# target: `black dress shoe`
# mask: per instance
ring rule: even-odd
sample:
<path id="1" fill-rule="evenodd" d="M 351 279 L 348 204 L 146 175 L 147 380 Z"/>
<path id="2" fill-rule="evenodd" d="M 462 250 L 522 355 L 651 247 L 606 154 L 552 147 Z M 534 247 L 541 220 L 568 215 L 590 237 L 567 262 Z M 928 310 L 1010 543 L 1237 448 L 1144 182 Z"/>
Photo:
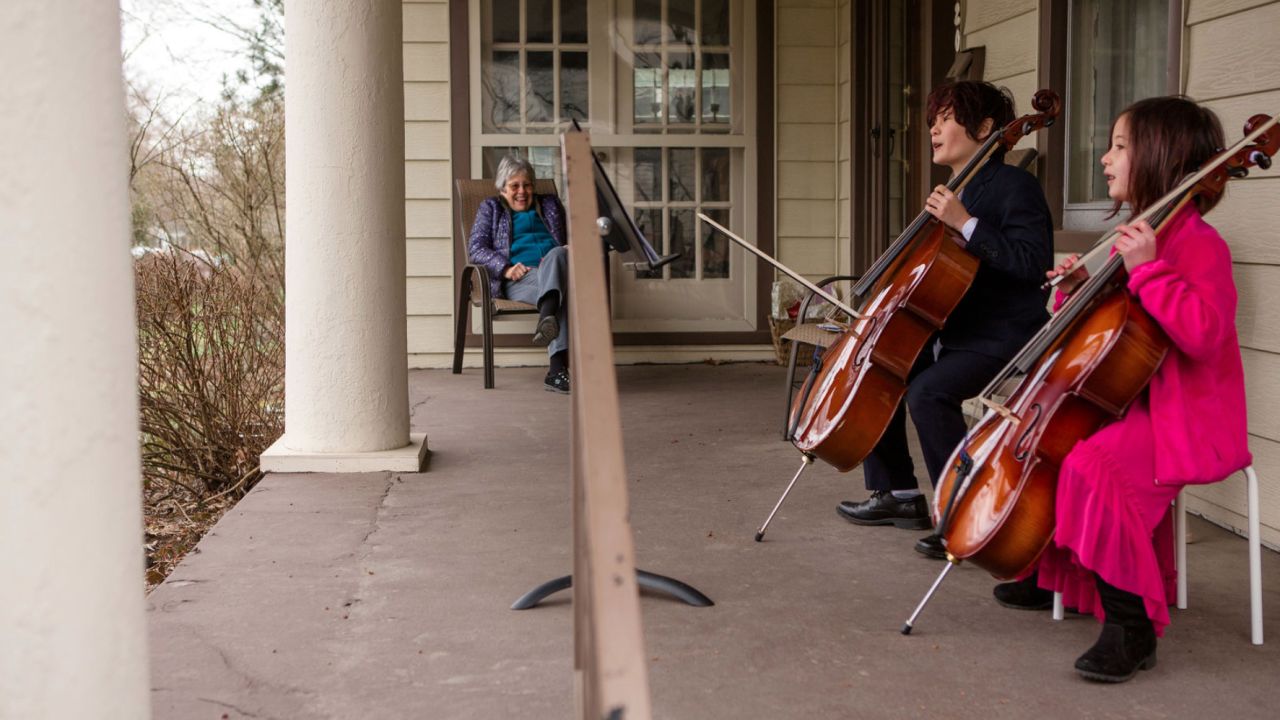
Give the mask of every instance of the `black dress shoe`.
<path id="1" fill-rule="evenodd" d="M 1053 604 L 1053 592 L 1039 587 L 1037 583 L 1037 575 L 1033 574 L 1022 580 L 998 584 L 993 589 L 993 595 L 998 604 L 1011 609 L 1032 610 L 1043 610 L 1050 609 Z"/>
<path id="2" fill-rule="evenodd" d="M 932 528 L 925 498 L 922 494 L 906 501 L 895 498 L 890 491 L 874 491 L 868 500 L 861 502 L 843 501 L 837 508 L 838 515 L 853 523 L 863 525 L 886 525 L 891 524 L 899 528 L 920 530 Z"/>
<path id="3" fill-rule="evenodd" d="M 930 558 L 947 560 L 947 553 L 941 538 L 935 534 L 931 534 L 920 539 L 915 543 L 914 548 L 916 551 Z"/>

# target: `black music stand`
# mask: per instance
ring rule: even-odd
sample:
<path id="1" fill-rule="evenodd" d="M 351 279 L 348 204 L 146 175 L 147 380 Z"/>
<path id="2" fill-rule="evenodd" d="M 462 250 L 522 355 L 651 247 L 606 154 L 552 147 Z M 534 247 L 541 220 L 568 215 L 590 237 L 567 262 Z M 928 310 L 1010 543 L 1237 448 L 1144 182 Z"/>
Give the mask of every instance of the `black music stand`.
<path id="1" fill-rule="evenodd" d="M 598 208 L 597 227 L 606 243 L 620 255 L 624 267 L 637 272 L 655 270 L 680 257 L 679 253 L 659 256 L 630 216 L 605 172 L 598 158 L 593 153 L 594 176 Z M 713 601 L 695 588 L 679 580 L 637 569 L 637 582 L 640 587 L 667 594 L 695 607 L 705 607 L 714 605 Z M 515 611 L 532 608 L 551 594 L 572 587 L 572 575 L 566 575 L 543 583 L 524 594 L 510 607 Z M 580 126 L 573 120 L 573 131 L 581 132 Z"/>

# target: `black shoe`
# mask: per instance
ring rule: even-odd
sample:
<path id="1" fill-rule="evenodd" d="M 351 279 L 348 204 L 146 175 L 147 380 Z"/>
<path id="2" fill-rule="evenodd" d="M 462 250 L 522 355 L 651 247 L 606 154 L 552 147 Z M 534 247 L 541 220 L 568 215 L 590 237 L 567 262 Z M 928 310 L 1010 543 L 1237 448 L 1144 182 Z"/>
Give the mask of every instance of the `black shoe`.
<path id="1" fill-rule="evenodd" d="M 544 380 L 544 388 L 548 391 L 564 394 L 570 394 L 570 382 L 567 370 L 561 370 L 553 373 L 549 371 Z"/>
<path id="2" fill-rule="evenodd" d="M 1054 593 L 1037 585 L 1037 576 L 1033 574 L 1020 581 L 1002 583 L 997 585 L 993 589 L 993 595 L 997 603 L 1006 608 L 1025 610 L 1043 610 L 1050 609 L 1053 605 Z"/>
<path id="3" fill-rule="evenodd" d="M 1130 680 L 1139 670 L 1152 669 L 1156 663 L 1156 638 L 1153 626 L 1146 614 L 1144 601 L 1140 596 L 1120 590 L 1097 578 L 1097 587 L 1106 617 L 1099 640 L 1075 662 L 1075 670 L 1086 679 L 1102 682 L 1118 683 Z"/>
<path id="4" fill-rule="evenodd" d="M 542 346 L 547 346 L 559 335 L 559 326 L 558 321 L 555 315 L 546 315 L 539 318 L 532 340 L 535 345 Z"/>
<path id="5" fill-rule="evenodd" d="M 915 543 L 914 548 L 916 551 L 930 558 L 947 560 L 947 553 L 941 538 L 935 534 L 931 534 L 920 539 Z"/>
<path id="6" fill-rule="evenodd" d="M 868 500 L 861 502 L 843 501 L 837 508 L 837 514 L 853 523 L 863 525 L 885 525 L 890 524 L 905 529 L 926 530 L 932 528 L 926 501 L 923 494 L 907 500 L 900 500 L 894 497 L 890 491 L 874 491 Z"/>

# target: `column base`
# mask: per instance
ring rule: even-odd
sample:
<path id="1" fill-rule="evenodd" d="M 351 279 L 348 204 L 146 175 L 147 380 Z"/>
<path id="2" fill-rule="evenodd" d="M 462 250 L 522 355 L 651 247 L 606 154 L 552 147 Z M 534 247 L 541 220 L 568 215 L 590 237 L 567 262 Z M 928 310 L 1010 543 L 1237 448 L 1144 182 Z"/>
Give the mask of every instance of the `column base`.
<path id="1" fill-rule="evenodd" d="M 428 448 L 427 436 L 423 433 L 411 433 L 409 444 L 403 447 L 384 451 L 327 453 L 295 450 L 286 448 L 283 436 L 270 446 L 259 458 L 262 472 L 302 473 L 309 472 L 348 473 L 385 471 L 417 473 L 421 471 Z"/>

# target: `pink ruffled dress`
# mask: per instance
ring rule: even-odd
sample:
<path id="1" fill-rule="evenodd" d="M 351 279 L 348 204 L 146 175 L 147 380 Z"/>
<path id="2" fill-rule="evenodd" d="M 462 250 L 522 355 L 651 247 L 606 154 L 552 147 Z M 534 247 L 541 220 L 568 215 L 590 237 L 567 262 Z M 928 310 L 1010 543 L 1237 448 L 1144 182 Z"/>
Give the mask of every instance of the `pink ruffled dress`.
<path id="1" fill-rule="evenodd" d="M 1237 300 L 1229 249 L 1218 233 L 1189 205 L 1178 214 L 1158 239 L 1157 258 L 1132 270 L 1127 287 L 1172 340 L 1171 349 L 1146 390 L 1122 417 L 1076 445 L 1062 464 L 1056 496 L 1057 525 L 1054 540 L 1039 560 L 1038 585 L 1063 594 L 1065 605 L 1104 619 L 1094 580 L 1094 572 L 1111 585 L 1141 596 L 1158 635 L 1169 622 L 1168 606 L 1174 593 L 1173 530 L 1170 504 L 1185 485 L 1216 482 L 1249 465 L 1243 371 L 1235 322 Z"/>

